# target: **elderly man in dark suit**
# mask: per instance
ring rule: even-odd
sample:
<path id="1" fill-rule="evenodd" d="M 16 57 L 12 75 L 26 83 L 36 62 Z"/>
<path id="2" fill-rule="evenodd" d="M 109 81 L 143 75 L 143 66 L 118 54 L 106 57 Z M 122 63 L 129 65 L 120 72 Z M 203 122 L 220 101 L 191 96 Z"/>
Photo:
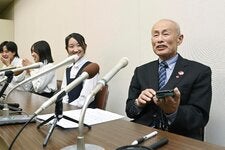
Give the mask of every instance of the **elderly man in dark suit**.
<path id="1" fill-rule="evenodd" d="M 207 66 L 197 62 L 185 59 L 178 54 L 177 51 L 178 46 L 183 42 L 183 35 L 181 34 L 179 25 L 174 21 L 167 19 L 161 19 L 153 27 L 151 33 L 152 46 L 155 54 L 158 55 L 159 59 L 145 64 L 136 68 L 130 84 L 128 98 L 126 104 L 126 113 L 128 117 L 133 119 L 134 122 L 146 125 L 152 127 L 165 130 L 171 132 L 200 140 L 204 140 L 204 128 L 209 119 L 209 115 L 212 95 L 211 76 L 211 69 Z M 156 95 L 156 91 L 173 89 L 174 92 L 172 96 L 167 96 L 159 98 Z"/>

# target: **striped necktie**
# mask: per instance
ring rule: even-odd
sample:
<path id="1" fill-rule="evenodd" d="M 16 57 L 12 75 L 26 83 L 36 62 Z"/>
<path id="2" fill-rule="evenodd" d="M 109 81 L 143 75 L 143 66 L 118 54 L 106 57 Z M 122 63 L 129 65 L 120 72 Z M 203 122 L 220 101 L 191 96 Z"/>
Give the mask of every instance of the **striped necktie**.
<path id="1" fill-rule="evenodd" d="M 159 89 L 163 88 L 165 86 L 166 76 L 166 69 L 168 66 L 166 62 L 164 61 L 162 61 L 159 65 Z"/>

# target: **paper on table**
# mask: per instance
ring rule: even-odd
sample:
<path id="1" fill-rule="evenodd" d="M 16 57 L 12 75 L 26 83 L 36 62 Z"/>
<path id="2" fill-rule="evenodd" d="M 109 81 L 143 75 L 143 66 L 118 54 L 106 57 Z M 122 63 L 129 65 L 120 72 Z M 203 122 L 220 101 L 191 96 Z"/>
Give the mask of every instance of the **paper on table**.
<path id="1" fill-rule="evenodd" d="M 93 125 L 105 122 L 114 120 L 123 118 L 125 116 L 122 116 L 118 114 L 103 110 L 99 109 L 96 108 L 96 109 L 87 108 L 84 120 L 84 123 L 88 125 Z M 57 126 L 58 125 L 64 128 L 74 128 L 78 127 L 78 124 L 67 120 L 63 118 L 57 122 Z M 79 109 L 77 110 L 64 111 L 63 114 L 63 115 L 67 116 L 76 120 L 79 121 L 79 120 L 81 109 Z M 45 115 L 38 115 L 37 118 L 41 120 L 45 120 L 55 114 L 47 114 Z"/>

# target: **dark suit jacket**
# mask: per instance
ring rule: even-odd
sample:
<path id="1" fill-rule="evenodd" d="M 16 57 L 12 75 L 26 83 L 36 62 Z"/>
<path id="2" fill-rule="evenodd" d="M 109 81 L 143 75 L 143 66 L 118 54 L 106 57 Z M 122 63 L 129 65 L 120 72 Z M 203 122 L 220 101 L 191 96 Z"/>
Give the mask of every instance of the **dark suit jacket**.
<path id="1" fill-rule="evenodd" d="M 182 58 L 179 54 L 178 59 L 172 74 L 169 80 L 163 89 L 172 89 L 176 87 L 180 90 L 181 94 L 181 100 L 180 105 L 178 109 L 176 117 L 173 123 L 169 127 L 168 131 L 197 139 L 203 140 L 203 130 L 208 121 L 212 95 L 211 76 L 211 69 L 207 66 L 204 65 L 197 62 L 192 61 Z M 128 98 L 126 104 L 126 110 L 127 116 L 134 119 L 133 121 L 142 124 L 146 125 L 151 126 L 152 123 L 155 117 L 159 117 L 160 108 L 152 102 L 140 110 L 135 104 L 135 100 L 143 90 L 147 88 L 151 88 L 157 91 L 158 89 L 158 60 L 145 64 L 136 68 L 130 84 Z"/>

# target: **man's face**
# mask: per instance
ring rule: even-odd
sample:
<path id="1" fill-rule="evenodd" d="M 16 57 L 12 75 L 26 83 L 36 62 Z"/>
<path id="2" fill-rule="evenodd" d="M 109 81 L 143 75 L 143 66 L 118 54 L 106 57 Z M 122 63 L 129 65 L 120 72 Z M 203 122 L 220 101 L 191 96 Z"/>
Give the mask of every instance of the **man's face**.
<path id="1" fill-rule="evenodd" d="M 181 44 L 183 39 L 183 35 L 180 35 L 179 31 L 179 27 L 173 22 L 166 20 L 161 20 L 154 25 L 152 29 L 152 37 L 151 39 L 154 52 L 157 55 L 163 60 L 166 60 L 176 55 L 177 51 L 177 47 Z"/>

